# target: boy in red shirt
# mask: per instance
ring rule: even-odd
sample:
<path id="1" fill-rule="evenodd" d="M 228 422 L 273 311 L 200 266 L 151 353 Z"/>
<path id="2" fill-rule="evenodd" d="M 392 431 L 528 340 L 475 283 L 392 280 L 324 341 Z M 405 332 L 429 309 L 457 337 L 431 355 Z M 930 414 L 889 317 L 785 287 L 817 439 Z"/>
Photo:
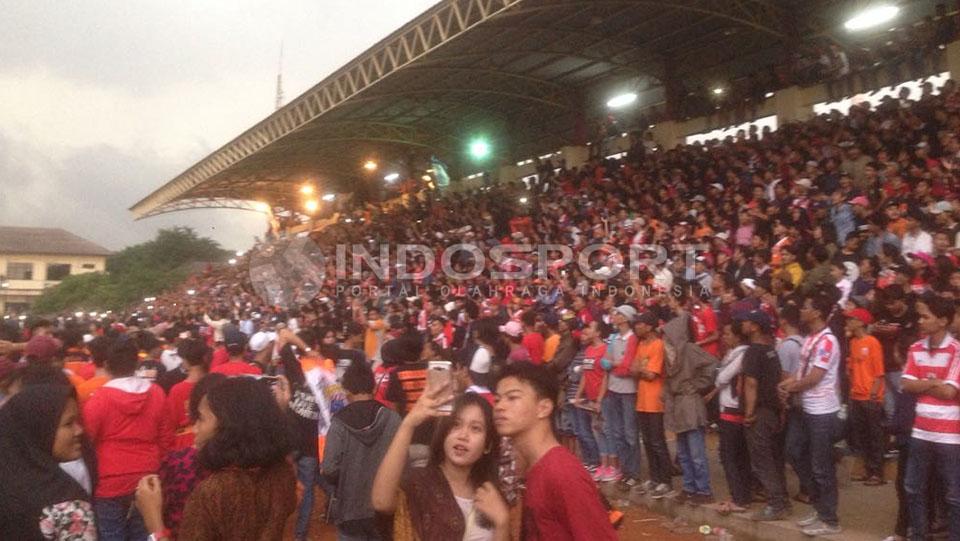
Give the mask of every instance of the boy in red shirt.
<path id="1" fill-rule="evenodd" d="M 227 376 L 248 375 L 262 375 L 262 370 L 255 365 L 247 362 L 244 358 L 247 342 L 246 336 L 238 330 L 235 330 L 226 332 L 224 337 L 226 350 L 229 355 L 229 361 L 225 363 L 215 366 L 209 371 L 212 373 L 220 373 Z"/>
<path id="2" fill-rule="evenodd" d="M 524 463 L 530 465 L 525 475 L 526 491 L 523 503 L 523 538 L 529 541 L 571 541 L 585 539 L 600 541 L 614 541 L 617 536 L 601 501 L 599 492 L 594 482 L 575 456 L 559 444 L 552 431 L 551 420 L 555 410 L 559 388 L 555 377 L 548 369 L 525 362 L 517 362 L 505 367 L 496 386 L 496 404 L 494 410 L 494 422 L 499 434 L 511 438 L 513 446 Z"/>
<path id="3" fill-rule="evenodd" d="M 593 321 L 582 330 L 582 340 L 585 346 L 582 352 L 581 377 L 574 399 L 575 408 L 574 413 L 575 428 L 583 457 L 588 469 L 593 471 L 595 480 L 613 480 L 615 473 L 612 465 L 613 459 L 601 430 L 594 430 L 594 426 L 599 427 L 600 406 L 605 392 L 606 373 L 600 364 L 606 352 L 606 347 L 598 322 Z"/>

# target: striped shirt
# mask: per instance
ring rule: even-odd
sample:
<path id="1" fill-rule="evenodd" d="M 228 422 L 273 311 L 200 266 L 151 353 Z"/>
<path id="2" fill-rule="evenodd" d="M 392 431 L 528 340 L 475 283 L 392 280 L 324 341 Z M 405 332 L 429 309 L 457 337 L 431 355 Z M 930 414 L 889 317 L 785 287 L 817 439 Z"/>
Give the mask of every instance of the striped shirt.
<path id="1" fill-rule="evenodd" d="M 916 342 L 908 348 L 907 363 L 902 378 L 912 380 L 923 380 L 931 378 L 942 380 L 946 384 L 960 389 L 960 341 L 947 334 L 939 346 L 931 347 L 928 337 Z M 917 402 L 912 437 L 937 443 L 960 445 L 960 399 L 942 400 L 927 394 L 922 394 L 917 397 Z"/>
<path id="2" fill-rule="evenodd" d="M 819 332 L 805 339 L 801 349 L 800 360 L 800 368 L 796 378 L 802 379 L 814 368 L 820 368 L 826 372 L 820 382 L 801 393 L 801 402 L 803 411 L 808 414 L 819 415 L 834 413 L 840 410 L 840 405 L 838 383 L 838 370 L 840 359 L 840 344 L 828 326 Z"/>

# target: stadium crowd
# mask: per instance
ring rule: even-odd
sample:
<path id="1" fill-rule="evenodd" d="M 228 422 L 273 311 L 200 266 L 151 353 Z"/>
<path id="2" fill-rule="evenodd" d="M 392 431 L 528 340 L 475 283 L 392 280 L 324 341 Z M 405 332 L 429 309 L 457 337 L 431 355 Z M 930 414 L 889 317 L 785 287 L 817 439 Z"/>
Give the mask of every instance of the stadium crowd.
<path id="1" fill-rule="evenodd" d="M 360 206 L 309 238 L 327 256 L 317 293 L 310 301 L 282 310 L 254 288 L 247 262 L 271 245 L 257 246 L 233 265 L 206 268 L 182 286 L 119 317 L 32 319 L 24 329 L 7 321 L 0 344 L 0 539 L 279 539 L 289 516 L 296 513 L 295 538 L 308 538 L 315 486 L 326 494 L 327 516 L 341 539 L 614 539 L 619 512 L 607 503 L 596 484 L 613 482 L 615 490 L 707 505 L 723 492 L 720 512 L 749 512 L 755 521 L 787 520 L 797 505 L 805 511 L 799 524 L 809 536 L 841 533 L 835 453 L 842 450 L 862 456 L 866 485 L 895 484 L 899 507 L 891 538 L 920 540 L 939 530 L 960 540 L 960 343 L 956 339 L 960 238 L 960 92 L 952 79 L 939 89 L 926 84 L 918 101 L 900 97 L 760 133 L 754 131 L 714 144 L 653 151 L 639 136 L 623 160 L 594 158 L 582 167 L 541 161 L 537 180 L 502 184 L 467 193 L 414 191 L 397 204 Z M 450 265 L 470 279 L 430 271 L 426 253 L 371 259 L 355 278 L 337 275 L 336 246 L 344 245 L 348 257 L 379 245 L 420 244 L 437 255 L 455 243 L 476 245 L 483 254 L 511 247 L 507 258 L 479 258 L 467 250 L 454 253 Z M 705 438 L 718 431 L 726 488 L 712 486 Z M 632 264 L 631 248 L 646 250 L 661 245 L 666 256 Z M 576 258 L 568 262 L 555 247 L 542 256 L 519 248 L 551 244 L 569 247 Z M 526 264 L 540 271 L 529 278 L 494 279 L 493 272 L 523 269 Z M 786 466 L 801 480 L 798 493 L 787 494 Z M 883 478 L 887 456 L 897 456 L 897 479 Z M 374 273 L 376 266 L 408 270 L 409 278 Z"/>

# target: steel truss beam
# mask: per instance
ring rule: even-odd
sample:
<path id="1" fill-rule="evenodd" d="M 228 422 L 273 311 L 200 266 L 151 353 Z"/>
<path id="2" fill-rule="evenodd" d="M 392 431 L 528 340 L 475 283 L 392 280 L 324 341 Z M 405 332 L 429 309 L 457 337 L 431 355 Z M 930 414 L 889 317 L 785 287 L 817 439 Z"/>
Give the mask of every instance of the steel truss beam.
<path id="1" fill-rule="evenodd" d="M 136 219 L 144 218 L 152 209 L 168 204 L 198 185 L 373 86 L 396 72 L 477 26 L 503 13 L 523 0 L 447 0 L 424 16 L 407 25 L 373 47 L 357 60 L 342 68 L 274 114 L 250 129 L 130 208 Z"/>

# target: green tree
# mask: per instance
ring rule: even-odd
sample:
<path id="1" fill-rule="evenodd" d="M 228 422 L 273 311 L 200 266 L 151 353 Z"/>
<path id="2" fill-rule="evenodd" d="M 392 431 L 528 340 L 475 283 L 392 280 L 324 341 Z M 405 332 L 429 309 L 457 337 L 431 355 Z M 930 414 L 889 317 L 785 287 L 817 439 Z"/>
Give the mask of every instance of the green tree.
<path id="1" fill-rule="evenodd" d="M 34 306 L 34 311 L 41 314 L 78 310 L 119 310 L 136 303 L 146 296 L 154 296 L 182 283 L 188 276 L 187 266 L 196 262 L 221 262 L 227 259 L 230 252 L 221 248 L 219 244 L 211 239 L 198 236 L 190 227 L 177 227 L 169 229 L 161 229 L 153 240 L 126 248 L 108 258 L 105 273 L 92 273 L 69 276 L 56 286 L 45 290 Z"/>

